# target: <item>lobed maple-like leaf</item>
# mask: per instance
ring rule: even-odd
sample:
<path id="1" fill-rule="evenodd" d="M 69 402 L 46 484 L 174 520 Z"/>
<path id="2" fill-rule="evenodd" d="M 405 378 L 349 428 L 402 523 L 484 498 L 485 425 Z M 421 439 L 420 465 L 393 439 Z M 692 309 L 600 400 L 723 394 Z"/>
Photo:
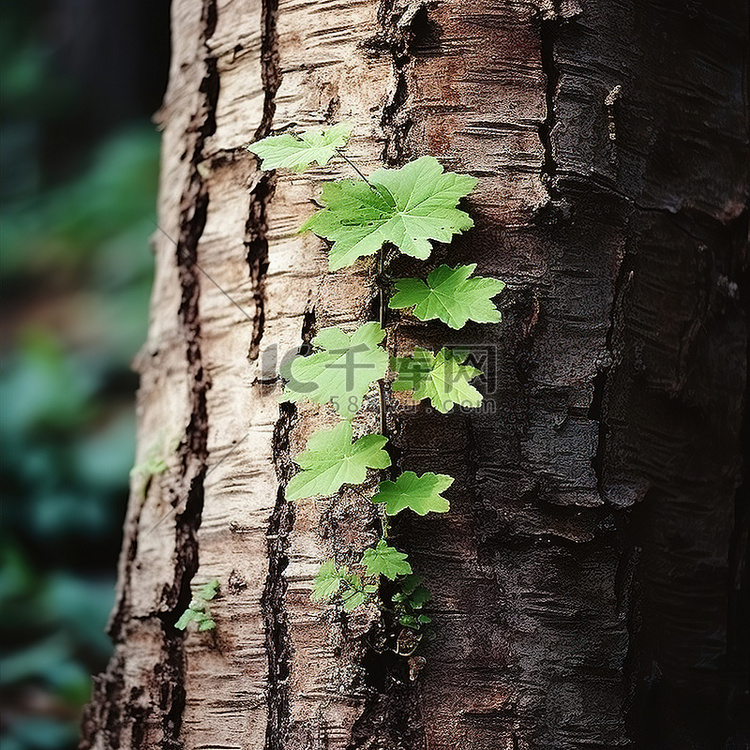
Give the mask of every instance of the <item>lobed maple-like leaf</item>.
<path id="1" fill-rule="evenodd" d="M 368 576 L 382 575 L 393 581 L 397 576 L 411 574 L 413 570 L 407 560 L 407 555 L 388 545 L 385 540 L 381 539 L 375 548 L 368 549 L 364 551 L 360 564 L 365 566 Z"/>
<path id="2" fill-rule="evenodd" d="M 468 382 L 482 372 L 477 368 L 461 364 L 462 359 L 447 348 L 443 348 L 435 355 L 424 349 L 416 347 L 411 357 L 391 357 L 391 369 L 398 374 L 392 385 L 393 391 L 413 391 L 413 395 L 416 400 L 429 399 L 433 407 L 445 414 L 456 404 L 469 407 L 477 407 L 482 403 L 482 397 L 479 391 Z"/>
<path id="3" fill-rule="evenodd" d="M 347 573 L 346 568 L 338 569 L 334 560 L 327 560 L 321 566 L 313 582 L 313 591 L 310 597 L 316 601 L 328 599 L 338 593 L 342 582 Z"/>
<path id="4" fill-rule="evenodd" d="M 315 433 L 309 439 L 306 450 L 296 457 L 295 461 L 303 470 L 292 478 L 286 488 L 286 497 L 291 500 L 333 495 L 345 484 L 361 484 L 365 479 L 368 467 L 374 469 L 384 469 L 391 465 L 390 456 L 383 450 L 388 438 L 380 435 L 366 435 L 352 442 L 353 429 L 349 422 L 342 422 L 330 430 L 322 430 Z"/>
<path id="5" fill-rule="evenodd" d="M 316 353 L 306 356 L 297 356 L 283 369 L 282 374 L 288 381 L 283 398 L 294 402 L 304 398 L 322 404 L 332 402 L 339 414 L 346 419 L 351 419 L 359 410 L 363 398 L 371 383 L 384 377 L 388 364 L 388 354 L 378 345 L 386 334 L 377 322 L 362 324 L 353 334 L 348 335 L 336 327 L 323 328 L 311 342 Z"/>
<path id="6" fill-rule="evenodd" d="M 444 171 L 442 165 L 432 156 L 423 156 L 399 169 L 381 169 L 372 174 L 368 182 L 347 180 L 323 184 L 321 200 L 325 208 L 312 216 L 300 230 L 310 230 L 333 243 L 329 255 L 329 268 L 334 270 L 350 265 L 358 258 L 376 253 L 386 243 L 392 243 L 404 254 L 423 259 L 430 257 L 431 241 L 449 242 L 454 235 L 473 227 L 473 221 L 465 212 L 456 208 L 460 199 L 470 193 L 478 181 L 474 177 Z"/>
<path id="7" fill-rule="evenodd" d="M 372 499 L 373 504 L 385 503 L 387 515 L 395 515 L 407 508 L 420 515 L 424 515 L 429 512 L 447 512 L 450 506 L 448 501 L 440 494 L 450 487 L 454 480 L 449 475 L 439 474 L 428 472 L 420 476 L 411 471 L 405 471 L 394 481 L 387 480 L 380 483 L 379 491 Z"/>
<path id="8" fill-rule="evenodd" d="M 414 315 L 422 321 L 438 318 L 454 329 L 458 329 L 464 326 L 468 320 L 484 323 L 495 323 L 500 321 L 501 315 L 490 299 L 504 290 L 505 283 L 497 279 L 480 276 L 469 278 L 476 268 L 476 263 L 452 268 L 447 265 L 440 265 L 428 274 L 426 282 L 416 278 L 403 278 L 395 281 L 396 292 L 389 302 L 389 307 L 396 309 L 414 307 Z"/>
<path id="9" fill-rule="evenodd" d="M 300 172 L 314 162 L 323 167 L 337 151 L 346 145 L 352 129 L 352 124 L 341 122 L 329 128 L 315 128 L 307 130 L 298 135 L 290 133 L 267 137 L 245 147 L 262 159 L 262 169 L 267 170 L 286 168 Z"/>

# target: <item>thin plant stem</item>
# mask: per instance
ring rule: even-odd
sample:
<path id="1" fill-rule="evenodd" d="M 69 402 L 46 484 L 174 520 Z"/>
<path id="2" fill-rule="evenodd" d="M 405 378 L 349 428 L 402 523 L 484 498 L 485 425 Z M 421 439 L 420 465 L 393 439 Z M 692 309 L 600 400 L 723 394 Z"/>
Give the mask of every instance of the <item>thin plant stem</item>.
<path id="1" fill-rule="evenodd" d="M 383 280 L 385 265 L 385 255 L 382 245 L 377 254 L 376 269 L 376 281 L 378 300 L 378 321 L 381 329 L 385 329 L 387 313 L 387 304 Z M 379 404 L 380 434 L 387 437 L 387 421 L 386 404 L 385 383 L 384 379 L 378 380 Z M 380 193 L 355 164 L 341 149 L 337 147 L 336 152 L 368 186 L 372 191 L 379 195 Z M 390 525 L 384 504 L 378 504 L 378 511 L 382 538 L 388 540 Z"/>
<path id="2" fill-rule="evenodd" d="M 378 195 L 380 194 L 376 187 L 372 184 L 356 165 L 341 149 L 342 148 L 337 148 L 336 151 L 339 156 L 344 160 L 369 187 L 370 189 Z"/>
<path id="3" fill-rule="evenodd" d="M 383 246 L 377 252 L 377 264 L 376 281 L 378 300 L 378 318 L 381 329 L 385 330 L 387 310 L 385 291 L 383 284 L 383 275 L 385 262 Z M 385 383 L 383 378 L 378 381 L 379 392 L 380 422 L 381 434 L 387 437 L 387 423 L 386 406 Z"/>

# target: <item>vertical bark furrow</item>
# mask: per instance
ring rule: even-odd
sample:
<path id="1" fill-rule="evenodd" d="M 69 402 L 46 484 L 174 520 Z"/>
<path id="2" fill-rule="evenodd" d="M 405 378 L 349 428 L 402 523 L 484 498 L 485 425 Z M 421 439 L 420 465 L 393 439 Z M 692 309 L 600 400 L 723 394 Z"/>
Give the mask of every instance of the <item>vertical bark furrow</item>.
<path id="1" fill-rule="evenodd" d="M 405 3 L 399 0 L 382 0 L 378 11 L 379 33 L 373 44 L 375 48 L 385 49 L 392 58 L 393 64 L 393 76 L 392 89 L 382 111 L 380 125 L 385 135 L 382 159 L 388 167 L 401 167 L 409 157 L 406 141 L 413 123 L 405 106 L 408 96 L 408 72 L 412 62 L 411 47 L 419 33 L 420 26 L 424 27 L 427 16 L 426 4 L 418 2 L 414 3 Z"/>
<path id="2" fill-rule="evenodd" d="M 268 665 L 267 682 L 267 698 L 268 716 L 265 737 L 265 750 L 284 750 L 286 733 L 290 718 L 289 687 L 288 682 L 291 665 L 291 640 L 289 634 L 285 599 L 288 586 L 284 574 L 289 562 L 289 536 L 294 524 L 294 507 L 286 500 L 284 488 L 289 479 L 293 465 L 290 456 L 290 434 L 296 418 L 296 409 L 291 404 L 282 404 L 274 430 L 271 448 L 279 484 L 274 509 L 270 517 L 266 534 L 267 542 L 268 570 L 260 604 L 263 617 Z M 256 303 L 256 325 L 249 353 L 250 360 L 257 357 L 265 320 L 265 276 L 269 261 L 269 248 L 267 236 L 267 205 L 273 194 L 275 178 L 273 173 L 261 176 L 253 192 L 250 218 L 246 224 L 248 256 Z M 261 15 L 261 77 L 264 93 L 262 118 L 254 136 L 256 140 L 270 134 L 276 107 L 275 98 L 281 82 L 277 30 L 278 0 L 263 0 Z"/>
<path id="3" fill-rule="evenodd" d="M 560 73 L 555 60 L 554 46 L 558 27 L 560 22 L 556 19 L 548 20 L 540 17 L 540 46 L 542 69 L 546 78 L 545 89 L 545 96 L 546 110 L 545 117 L 539 126 L 539 135 L 544 151 L 544 157 L 542 165 L 542 181 L 552 198 L 558 197 L 555 182 L 557 171 L 552 134 L 556 123 L 555 104 L 556 95 Z"/>
<path id="4" fill-rule="evenodd" d="M 180 231 L 176 249 L 176 261 L 182 293 L 178 315 L 186 341 L 186 356 L 190 389 L 190 419 L 186 433 L 186 440 L 180 448 L 183 480 L 187 490 L 183 509 L 175 518 L 176 570 L 175 585 L 177 594 L 174 610 L 163 615 L 166 657 L 163 674 L 159 675 L 167 689 L 160 692 L 164 739 L 178 747 L 185 701 L 183 634 L 174 628 L 174 624 L 191 600 L 191 582 L 198 568 L 198 533 L 204 501 L 204 481 L 207 469 L 209 418 L 207 404 L 207 392 L 211 384 L 201 353 L 201 322 L 200 305 L 201 271 L 198 261 L 198 247 L 206 225 L 209 202 L 208 188 L 199 168 L 205 157 L 205 142 L 216 131 L 216 110 L 220 86 L 216 59 L 211 55 L 208 40 L 215 29 L 217 14 L 216 0 L 204 0 L 202 18 L 205 74 L 199 90 L 203 97 L 200 111 L 195 116 L 197 134 L 190 159 L 193 169 L 189 183 L 181 199 Z"/>
<path id="5" fill-rule="evenodd" d="M 273 194 L 275 180 L 273 174 L 263 174 L 258 177 L 251 191 L 249 214 L 245 227 L 245 246 L 247 250 L 246 258 L 249 268 L 254 305 L 253 314 L 253 330 L 248 350 L 248 358 L 251 362 L 258 358 L 264 331 L 266 314 L 266 290 L 265 279 L 269 264 L 267 230 L 267 205 Z"/>
<path id="6" fill-rule="evenodd" d="M 277 24 L 279 9 L 279 0 L 262 0 L 261 21 L 261 49 L 260 53 L 261 77 L 264 93 L 262 118 L 254 136 L 254 141 L 267 136 L 270 131 L 276 107 L 275 98 L 281 82 L 281 73 L 279 65 L 279 58 Z"/>
<path id="7" fill-rule="evenodd" d="M 290 715 L 289 688 L 288 681 L 290 672 L 292 644 L 289 633 L 285 599 L 288 586 L 284 574 L 288 564 L 289 535 L 294 525 L 294 506 L 286 500 L 284 488 L 294 470 L 290 454 L 290 434 L 296 420 L 296 409 L 292 404 L 284 403 L 280 407 L 280 417 L 274 428 L 273 445 L 277 476 L 280 483 L 277 493 L 276 505 L 269 521 L 267 532 L 268 573 L 261 601 L 261 607 L 266 630 L 266 647 L 268 662 L 267 692 L 268 718 L 265 739 L 265 750 L 284 750 L 286 746 L 285 737 L 289 725 Z"/>

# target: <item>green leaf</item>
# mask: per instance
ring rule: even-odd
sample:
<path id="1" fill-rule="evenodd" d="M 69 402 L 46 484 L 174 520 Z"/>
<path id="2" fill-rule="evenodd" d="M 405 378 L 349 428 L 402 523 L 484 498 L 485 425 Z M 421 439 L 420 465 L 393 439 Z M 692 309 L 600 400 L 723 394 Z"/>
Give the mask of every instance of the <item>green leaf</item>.
<path id="1" fill-rule="evenodd" d="M 345 611 L 349 612 L 367 601 L 369 595 L 363 591 L 350 590 L 342 596 L 343 607 Z"/>
<path id="2" fill-rule="evenodd" d="M 409 603 L 412 608 L 417 609 L 421 608 L 423 605 L 431 599 L 431 593 L 424 587 L 420 586 L 409 596 Z"/>
<path id="3" fill-rule="evenodd" d="M 346 419 L 351 419 L 359 410 L 362 400 L 371 383 L 384 377 L 388 363 L 388 354 L 378 345 L 386 334 L 377 322 L 370 322 L 363 325 L 350 336 L 336 327 L 324 328 L 311 342 L 317 352 L 307 356 L 298 356 L 281 372 L 289 381 L 285 388 L 285 398 L 293 402 L 304 398 L 323 404 L 331 401 L 340 415 Z"/>
<path id="4" fill-rule="evenodd" d="M 263 161 L 262 166 L 264 170 L 287 168 L 300 172 L 314 162 L 323 167 L 338 150 L 346 145 L 353 126 L 348 123 L 339 123 L 329 128 L 314 128 L 305 131 L 298 136 L 291 133 L 268 137 L 247 146 L 248 150 L 260 157 Z"/>
<path id="5" fill-rule="evenodd" d="M 215 627 L 215 623 L 208 612 L 208 607 L 207 602 L 216 596 L 219 586 L 219 580 L 213 579 L 202 586 L 191 601 L 188 607 L 175 624 L 176 629 L 184 630 L 191 621 L 195 621 L 198 626 L 199 631 L 211 630 Z"/>
<path id="6" fill-rule="evenodd" d="M 461 364 L 462 358 L 446 348 L 441 349 L 436 355 L 417 346 L 412 357 L 391 357 L 391 367 L 398 377 L 392 384 L 393 391 L 413 391 L 413 395 L 416 400 L 429 399 L 435 409 L 446 414 L 454 405 L 459 404 L 466 407 L 477 407 L 482 403 L 482 397 L 479 391 L 468 382 L 482 372 L 476 368 Z"/>
<path id="7" fill-rule="evenodd" d="M 203 613 L 197 610 L 191 608 L 187 608 L 183 613 L 175 624 L 176 629 L 184 630 L 191 621 L 198 618 Z"/>
<path id="8" fill-rule="evenodd" d="M 399 623 L 403 626 L 412 629 L 418 629 L 418 623 L 417 618 L 412 615 L 402 615 L 399 619 Z"/>
<path id="9" fill-rule="evenodd" d="M 151 477 L 165 472 L 168 467 L 164 457 L 150 453 L 143 462 L 134 466 L 130 472 L 132 476 L 142 476 Z"/>
<path id="10" fill-rule="evenodd" d="M 296 500 L 318 496 L 329 496 L 335 493 L 345 484 L 361 484 L 366 478 L 367 468 L 383 469 L 391 465 L 390 457 L 382 448 L 388 442 L 386 437 L 379 435 L 368 435 L 360 438 L 352 443 L 352 425 L 344 421 L 330 430 L 325 430 L 314 433 L 309 439 L 306 450 L 294 460 L 304 470 L 292 478 L 287 487 L 286 497 L 291 500 Z"/>
<path id="11" fill-rule="evenodd" d="M 439 494 L 450 487 L 453 482 L 453 478 L 447 475 L 429 472 L 419 476 L 411 471 L 406 471 L 399 476 L 395 482 L 388 480 L 381 482 L 379 491 L 372 499 L 372 503 L 386 503 L 386 513 L 392 516 L 407 508 L 420 515 L 424 515 L 429 512 L 445 512 L 449 510 L 449 502 Z"/>
<path id="12" fill-rule="evenodd" d="M 342 579 L 347 573 L 345 568 L 338 570 L 334 560 L 327 560 L 322 564 L 320 569 L 313 582 L 313 591 L 310 597 L 316 601 L 328 599 L 334 596 L 339 591 Z"/>
<path id="13" fill-rule="evenodd" d="M 411 574 L 413 570 L 407 560 L 407 555 L 389 546 L 385 540 L 381 539 L 375 548 L 365 550 L 360 564 L 366 567 L 367 576 L 382 575 L 393 581 L 397 576 Z"/>
<path id="14" fill-rule="evenodd" d="M 396 170 L 382 169 L 372 174 L 368 182 L 347 180 L 325 183 L 322 189 L 323 209 L 312 216 L 300 230 L 309 230 L 333 242 L 329 256 L 329 268 L 334 270 L 350 265 L 359 257 L 375 254 L 385 243 L 392 243 L 404 254 L 423 259 L 429 257 L 431 250 L 430 240 L 450 242 L 453 236 L 472 227 L 474 222 L 465 212 L 456 208 L 460 199 L 470 193 L 478 181 L 474 177 L 443 171 L 443 167 L 434 157 L 424 156 Z"/>
<path id="15" fill-rule="evenodd" d="M 400 582 L 400 592 L 407 596 L 411 595 L 420 585 L 422 582 L 422 577 L 416 573 L 411 575 L 407 576 Z"/>
<path id="16" fill-rule="evenodd" d="M 217 579 L 213 579 L 204 585 L 198 592 L 197 596 L 201 599 L 207 601 L 211 600 L 216 596 L 219 586 L 219 582 Z"/>
<path id="17" fill-rule="evenodd" d="M 377 592 L 377 586 L 372 584 L 365 585 L 360 577 L 352 573 L 348 573 L 343 580 L 348 588 L 342 595 L 341 599 L 345 611 L 351 611 L 367 601 L 371 596 Z"/>
<path id="18" fill-rule="evenodd" d="M 438 318 L 454 329 L 458 329 L 464 326 L 468 320 L 484 323 L 498 323 L 502 317 L 490 299 L 504 290 L 505 283 L 497 279 L 485 277 L 477 277 L 469 278 L 476 268 L 476 263 L 452 268 L 447 265 L 441 265 L 429 273 L 426 283 L 418 278 L 404 278 L 394 281 L 397 291 L 388 303 L 392 309 L 400 309 L 414 306 L 414 315 L 422 321 Z"/>

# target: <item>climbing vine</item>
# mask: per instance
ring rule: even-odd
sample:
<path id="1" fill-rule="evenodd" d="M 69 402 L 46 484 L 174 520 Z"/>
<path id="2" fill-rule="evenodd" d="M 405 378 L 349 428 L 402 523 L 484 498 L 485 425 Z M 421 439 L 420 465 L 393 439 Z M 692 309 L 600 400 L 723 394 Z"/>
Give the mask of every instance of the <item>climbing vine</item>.
<path id="1" fill-rule="evenodd" d="M 483 398 L 471 382 L 481 371 L 464 363 L 465 355 L 445 347 L 435 353 L 417 346 L 410 357 L 390 357 L 382 345 L 386 334 L 386 309 L 409 309 L 422 321 L 437 319 L 457 330 L 470 320 L 482 323 L 499 322 L 500 314 L 491 300 L 505 288 L 502 281 L 473 275 L 477 265 L 440 265 L 423 278 L 394 279 L 395 293 L 389 298 L 384 284 L 390 259 L 398 252 L 425 261 L 430 255 L 433 241 L 446 243 L 473 226 L 472 218 L 457 206 L 477 185 L 475 177 L 445 171 L 435 157 L 423 156 L 398 169 L 381 169 L 366 177 L 344 152 L 352 130 L 345 122 L 330 127 L 271 136 L 248 146 L 267 170 L 286 168 L 299 172 L 316 163 L 321 167 L 337 156 L 348 162 L 359 178 L 325 182 L 321 188 L 320 208 L 302 227 L 329 241 L 328 265 L 332 271 L 349 266 L 362 257 L 376 256 L 374 282 L 379 287 L 379 320 L 363 324 L 350 334 L 335 326 L 321 329 L 311 341 L 312 352 L 297 355 L 281 372 L 286 382 L 284 399 L 331 405 L 341 420 L 334 428 L 316 431 L 295 460 L 300 469 L 286 487 L 286 497 L 293 501 L 332 496 L 345 486 L 364 484 L 369 470 L 381 471 L 392 467 L 387 445 L 384 391 L 387 382 L 394 391 L 410 392 L 415 401 L 427 400 L 444 414 L 456 405 L 479 407 Z M 429 472 L 420 475 L 408 470 L 390 479 L 383 479 L 372 499 L 381 514 L 381 538 L 363 553 L 357 565 L 338 565 L 335 560 L 325 560 L 314 580 L 312 598 L 317 601 L 338 599 L 346 612 L 373 601 L 393 615 L 400 626 L 416 634 L 415 644 L 430 619 L 422 610 L 431 597 L 405 555 L 391 544 L 389 519 L 401 513 L 445 513 L 451 508 L 443 493 L 451 487 L 453 477 Z M 378 385 L 381 407 L 380 432 L 356 436 L 353 421 L 374 383 Z"/>

